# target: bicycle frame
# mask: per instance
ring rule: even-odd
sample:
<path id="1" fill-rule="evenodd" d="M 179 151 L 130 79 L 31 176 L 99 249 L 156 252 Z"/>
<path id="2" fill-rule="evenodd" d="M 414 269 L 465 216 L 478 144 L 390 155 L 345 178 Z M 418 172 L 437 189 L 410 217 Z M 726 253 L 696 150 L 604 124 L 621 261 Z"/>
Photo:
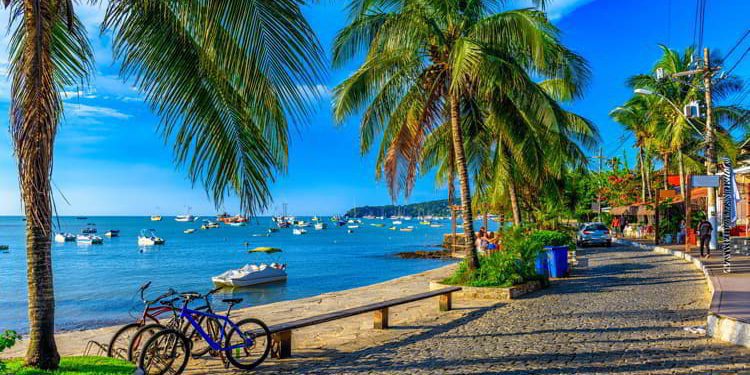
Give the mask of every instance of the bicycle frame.
<path id="1" fill-rule="evenodd" d="M 139 323 L 145 324 L 149 318 L 153 323 L 160 323 L 157 317 L 165 313 L 172 311 L 172 308 L 167 306 L 158 306 L 154 307 L 148 306 L 143 310 L 141 318 L 136 322 Z"/>
<path id="2" fill-rule="evenodd" d="M 245 337 L 245 333 L 240 331 L 238 326 L 234 323 L 226 316 L 194 310 L 188 308 L 184 306 L 181 310 L 180 318 L 187 320 L 209 345 L 212 350 L 223 351 L 228 351 L 241 348 L 245 348 L 252 345 L 253 341 L 248 342 L 249 338 Z M 234 329 L 239 333 L 243 340 L 243 344 L 234 345 L 227 347 L 225 347 L 215 341 L 205 332 L 197 321 L 192 317 L 195 316 L 203 316 L 223 321 L 222 328 L 220 334 L 220 341 L 224 342 L 226 329 L 227 325 Z"/>

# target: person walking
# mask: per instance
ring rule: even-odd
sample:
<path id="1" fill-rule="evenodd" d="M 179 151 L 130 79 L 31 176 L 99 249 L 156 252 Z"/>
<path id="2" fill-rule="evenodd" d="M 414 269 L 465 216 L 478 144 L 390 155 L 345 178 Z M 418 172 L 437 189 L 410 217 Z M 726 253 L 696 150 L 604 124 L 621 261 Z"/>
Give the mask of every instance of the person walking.
<path id="1" fill-rule="evenodd" d="M 710 258 L 710 245 L 712 230 L 712 225 L 707 220 L 703 219 L 699 224 L 697 230 L 698 228 L 698 233 L 700 240 L 700 249 L 701 257 Z M 706 253 L 704 256 L 704 246 L 706 249 Z"/>

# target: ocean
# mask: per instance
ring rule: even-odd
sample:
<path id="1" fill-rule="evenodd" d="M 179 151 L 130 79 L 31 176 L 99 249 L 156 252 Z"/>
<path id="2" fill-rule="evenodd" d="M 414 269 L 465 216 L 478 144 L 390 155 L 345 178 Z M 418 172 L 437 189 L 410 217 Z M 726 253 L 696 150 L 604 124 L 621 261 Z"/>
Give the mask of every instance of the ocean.
<path id="1" fill-rule="evenodd" d="M 174 217 L 164 217 L 162 221 L 153 222 L 147 217 L 93 217 L 83 220 L 72 217 L 60 217 L 60 226 L 64 232 L 78 233 L 88 223 L 94 223 L 104 240 L 103 245 L 79 245 L 74 242 L 52 244 L 56 305 L 56 330 L 75 330 L 93 328 L 132 321 L 141 308 L 136 288 L 148 281 L 153 282 L 147 293 L 152 297 L 171 289 L 204 292 L 212 289 L 211 277 L 233 268 L 259 261 L 273 262 L 274 256 L 249 254 L 245 249 L 261 246 L 281 247 L 280 261 L 287 264 L 288 281 L 232 290 L 222 290 L 214 300 L 221 310 L 220 298 L 237 297 L 245 298 L 240 307 L 244 307 L 300 298 L 367 285 L 443 266 L 452 261 L 420 259 L 401 259 L 394 255 L 400 251 L 435 250 L 442 240 L 442 235 L 450 231 L 449 219 L 442 221 L 443 227 L 437 228 L 419 224 L 419 220 L 404 221 L 402 226 L 415 226 L 412 232 L 390 231 L 391 220 L 366 220 L 349 234 L 347 227 L 337 227 L 326 218 L 320 218 L 329 225 L 327 230 L 317 231 L 310 226 L 306 235 L 293 235 L 291 229 L 283 229 L 264 238 L 252 235 L 266 233 L 272 222 L 269 217 L 255 218 L 244 227 L 233 227 L 222 224 L 218 229 L 200 230 L 201 222 L 184 223 L 174 221 Z M 22 333 L 27 332 L 27 302 L 25 247 L 25 223 L 21 217 L 0 217 L 0 244 L 10 245 L 9 252 L 0 252 L 0 330 L 12 329 Z M 141 249 L 136 242 L 139 231 L 151 227 L 167 241 L 164 245 Z M 108 229 L 120 229 L 120 237 L 110 239 L 103 236 Z M 194 234 L 183 234 L 187 228 L 197 228 Z M 373 227 L 370 223 L 385 223 L 386 227 Z M 310 217 L 297 217 L 309 221 Z"/>

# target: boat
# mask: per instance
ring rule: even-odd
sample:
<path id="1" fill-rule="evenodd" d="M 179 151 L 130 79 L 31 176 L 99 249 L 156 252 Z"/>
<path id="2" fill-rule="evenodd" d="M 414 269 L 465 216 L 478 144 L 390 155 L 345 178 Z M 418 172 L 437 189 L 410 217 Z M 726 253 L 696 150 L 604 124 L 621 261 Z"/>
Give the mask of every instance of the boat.
<path id="1" fill-rule="evenodd" d="M 247 218 L 241 215 L 230 216 L 230 215 L 225 212 L 224 213 L 217 215 L 217 221 L 222 222 L 226 224 L 237 223 L 245 223 L 249 220 Z"/>
<path id="2" fill-rule="evenodd" d="M 268 227 L 268 233 L 274 233 L 279 232 L 279 228 L 270 227 L 269 229 Z"/>
<path id="3" fill-rule="evenodd" d="M 54 237 L 55 242 L 63 243 L 66 242 L 71 242 L 76 241 L 76 235 L 75 235 L 71 233 L 56 233 Z"/>
<path id="4" fill-rule="evenodd" d="M 400 228 L 399 230 L 403 232 L 412 232 L 413 230 L 413 228 L 412 228 L 406 227 L 408 228 Z"/>
<path id="5" fill-rule="evenodd" d="M 311 220 L 312 221 L 316 222 L 321 220 L 316 216 L 313 216 Z"/>
<path id="6" fill-rule="evenodd" d="M 9 249 L 9 245 L 0 245 L 0 251 L 8 251 Z"/>
<path id="7" fill-rule="evenodd" d="M 337 226 L 343 226 L 347 224 L 347 222 L 343 220 L 340 220 L 336 222 Z"/>
<path id="8" fill-rule="evenodd" d="M 108 231 L 103 234 L 107 237 L 111 238 L 114 237 L 119 237 L 120 230 L 113 229 Z"/>
<path id="9" fill-rule="evenodd" d="M 95 224 L 91 224 L 91 223 L 86 226 L 88 227 L 83 228 L 81 231 L 82 234 L 93 234 L 97 233 L 97 229 L 95 226 Z"/>
<path id="10" fill-rule="evenodd" d="M 187 229 L 182 232 L 186 234 L 191 234 L 195 232 L 195 229 L 193 228 L 189 228 L 191 229 Z"/>
<path id="11" fill-rule="evenodd" d="M 162 216 L 158 215 L 154 215 L 150 217 L 150 220 L 153 221 L 160 221 L 162 220 Z"/>
<path id="12" fill-rule="evenodd" d="M 430 227 L 435 228 L 439 228 L 443 226 L 442 224 L 430 224 Z"/>
<path id="13" fill-rule="evenodd" d="M 247 225 L 245 221 L 234 222 L 232 221 L 230 222 L 225 222 L 226 224 L 234 227 L 238 227 L 245 226 Z"/>
<path id="14" fill-rule="evenodd" d="M 78 244 L 91 245 L 98 244 L 102 244 L 104 240 L 100 237 L 92 234 L 81 234 L 76 236 L 76 241 Z"/>
<path id="15" fill-rule="evenodd" d="M 164 239 L 156 235 L 155 230 L 151 229 L 147 230 L 143 229 L 138 237 L 138 246 L 144 246 L 162 245 L 166 242 Z"/>
<path id="16" fill-rule="evenodd" d="M 430 221 L 425 220 L 418 222 L 422 225 L 430 225 L 431 223 Z"/>
<path id="17" fill-rule="evenodd" d="M 398 228 L 396 226 L 392 226 L 392 227 L 387 228 L 390 230 L 395 230 Z"/>
<path id="18" fill-rule="evenodd" d="M 306 227 L 310 227 L 311 225 L 310 223 L 303 221 L 305 220 L 300 220 L 295 223 L 296 226 L 301 228 Z"/>
<path id="19" fill-rule="evenodd" d="M 270 233 L 261 233 L 259 234 L 255 233 L 257 234 L 252 234 L 253 237 L 270 237 Z"/>
<path id="20" fill-rule="evenodd" d="M 349 230 L 348 228 L 347 233 L 354 233 L 354 230 L 350 229 Z"/>
<path id="21" fill-rule="evenodd" d="M 294 228 L 293 230 L 293 234 L 296 235 L 302 235 L 307 233 L 308 232 L 304 229 L 300 228 Z"/>
<path id="22" fill-rule="evenodd" d="M 198 218 L 192 215 L 188 214 L 186 215 L 179 215 L 175 217 L 175 221 L 180 222 L 194 222 Z"/>
<path id="23" fill-rule="evenodd" d="M 371 223 L 370 225 L 374 227 L 385 227 L 385 224 L 383 223 Z"/>
<path id="24" fill-rule="evenodd" d="M 317 222 L 314 226 L 315 230 L 322 230 L 327 229 L 327 224 L 322 222 Z"/>
<path id="25" fill-rule="evenodd" d="M 75 218 L 78 220 L 86 220 L 89 218 L 84 216 L 83 216 L 79 216 Z"/>
<path id="26" fill-rule="evenodd" d="M 236 287 L 244 287 L 261 284 L 282 281 L 287 279 L 286 265 L 274 262 L 269 264 L 262 263 L 258 265 L 254 264 L 248 264 L 238 269 L 230 270 L 212 278 L 212 282 L 217 286 Z"/>
<path id="27" fill-rule="evenodd" d="M 398 220 L 395 220 L 391 223 L 394 225 L 398 225 L 402 224 L 402 221 Z"/>
<path id="28" fill-rule="evenodd" d="M 201 225 L 200 229 L 203 230 L 209 229 L 210 228 L 205 225 Z"/>
<path id="29" fill-rule="evenodd" d="M 211 228 L 218 228 L 221 226 L 218 223 L 210 221 L 206 221 L 206 222 L 205 226 L 210 229 Z"/>
<path id="30" fill-rule="evenodd" d="M 353 225 L 348 225 L 347 228 L 351 229 L 355 229 L 359 228 L 359 225 L 355 225 L 357 224 Z"/>

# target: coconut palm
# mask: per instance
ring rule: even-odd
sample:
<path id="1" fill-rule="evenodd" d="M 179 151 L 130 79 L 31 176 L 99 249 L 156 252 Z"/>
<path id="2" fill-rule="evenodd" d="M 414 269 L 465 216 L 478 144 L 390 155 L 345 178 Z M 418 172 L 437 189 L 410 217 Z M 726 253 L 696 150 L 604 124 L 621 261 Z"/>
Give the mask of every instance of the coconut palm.
<path id="1" fill-rule="evenodd" d="M 173 141 L 177 164 L 184 166 L 192 182 L 201 182 L 218 206 L 227 194 L 236 194 L 244 211 L 253 212 L 266 206 L 269 200 L 268 184 L 286 165 L 288 115 L 298 119 L 307 114 L 308 102 L 313 91 L 305 92 L 300 88 L 316 86 L 322 66 L 317 40 L 302 15 L 297 0 L 225 2 L 154 0 L 111 0 L 108 5 L 103 27 L 113 32 L 114 52 L 122 67 L 122 75 L 132 80 L 161 120 L 160 129 L 166 142 Z M 59 362 L 54 336 L 54 295 L 50 246 L 53 205 L 50 183 L 55 135 L 64 105 L 59 94 L 67 87 L 86 83 L 93 68 L 91 51 L 84 28 L 76 17 L 73 0 L 3 0 L 11 14 L 10 73 L 12 77 L 11 131 L 18 164 L 20 188 L 27 222 L 28 301 L 30 323 L 26 364 L 43 369 L 55 369 Z"/>
<path id="2" fill-rule="evenodd" d="M 334 49 L 334 64 L 341 65 L 362 53 L 366 54 L 364 62 L 352 75 L 335 88 L 334 115 L 339 122 L 363 110 L 360 128 L 361 150 L 366 153 L 372 147 L 376 137 L 380 136 L 376 177 L 385 177 L 394 197 L 403 191 L 408 197 L 420 165 L 420 157 L 425 138 L 441 124 L 450 123 L 457 177 L 459 181 L 463 218 L 463 227 L 469 249 L 468 266 L 473 269 L 477 267 L 478 259 L 473 249 L 474 235 L 469 171 L 462 127 L 462 114 L 473 111 L 481 96 L 500 87 L 506 92 L 519 91 L 534 83 L 529 74 L 575 77 L 579 70 L 562 70 L 560 61 L 575 62 L 576 56 L 560 45 L 554 28 L 542 12 L 530 9 L 499 11 L 502 1 L 430 0 L 355 0 L 350 2 L 350 23 L 337 36 Z"/>
<path id="3" fill-rule="evenodd" d="M 644 201 L 653 199 L 650 186 L 649 162 L 647 161 L 648 155 L 646 151 L 649 140 L 653 137 L 652 116 L 652 107 L 657 98 L 649 96 L 635 96 L 629 100 L 622 106 L 617 107 L 610 112 L 610 116 L 627 130 L 633 134 L 635 138 L 635 145 L 638 150 L 638 163 L 640 171 L 641 181 L 641 200 Z"/>

